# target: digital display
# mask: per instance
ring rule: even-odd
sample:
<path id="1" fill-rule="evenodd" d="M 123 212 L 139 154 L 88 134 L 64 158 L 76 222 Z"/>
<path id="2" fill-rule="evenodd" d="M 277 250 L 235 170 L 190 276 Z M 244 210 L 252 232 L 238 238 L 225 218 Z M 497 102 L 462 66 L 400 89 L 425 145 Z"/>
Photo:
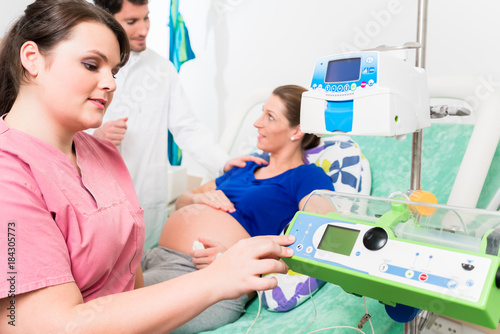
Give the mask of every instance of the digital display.
<path id="1" fill-rule="evenodd" d="M 327 68 L 325 82 L 327 83 L 342 82 L 351 81 L 355 81 L 359 80 L 360 76 L 361 62 L 361 58 L 349 58 L 347 59 L 343 59 L 330 61 Z"/>
<path id="2" fill-rule="evenodd" d="M 318 249 L 340 254 L 349 256 L 358 237 L 360 231 L 331 225 L 328 225 L 318 246 Z"/>

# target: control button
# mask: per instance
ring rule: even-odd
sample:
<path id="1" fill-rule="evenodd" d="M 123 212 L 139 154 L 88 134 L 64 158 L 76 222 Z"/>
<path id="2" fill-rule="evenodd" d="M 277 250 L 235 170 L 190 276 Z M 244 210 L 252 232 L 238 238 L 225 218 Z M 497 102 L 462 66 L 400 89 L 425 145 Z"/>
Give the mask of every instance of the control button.
<path id="1" fill-rule="evenodd" d="M 474 269 L 476 267 L 470 263 L 473 261 L 469 261 L 468 263 L 462 263 L 462 268 L 467 271 L 470 271 Z"/>
<path id="2" fill-rule="evenodd" d="M 361 84 L 361 88 L 367 87 L 365 86 L 367 85 L 366 81 L 363 81 Z"/>
<path id="3" fill-rule="evenodd" d="M 379 269 L 381 272 L 385 272 L 387 271 L 389 266 L 385 263 L 384 263 L 380 265 Z"/>
<path id="4" fill-rule="evenodd" d="M 368 84 L 370 87 L 374 85 L 374 80 L 372 79 L 371 78 L 368 82 Z"/>
<path id="5" fill-rule="evenodd" d="M 345 91 L 344 90 L 344 86 L 340 85 L 338 87 L 338 91 L 341 92 Z"/>
<path id="6" fill-rule="evenodd" d="M 374 67 L 370 67 L 369 69 L 368 67 L 368 73 L 371 74 L 375 73 L 375 68 Z"/>
<path id="7" fill-rule="evenodd" d="M 366 67 L 362 70 L 362 74 L 368 74 L 368 68 Z"/>
<path id="8" fill-rule="evenodd" d="M 367 57 L 366 60 L 367 63 L 372 63 L 374 59 L 374 58 L 370 56 L 371 57 Z"/>
<path id="9" fill-rule="evenodd" d="M 351 85 L 351 89 L 352 91 L 356 90 L 357 86 L 355 83 L 352 83 Z"/>
<path id="10" fill-rule="evenodd" d="M 453 289 L 457 288 L 458 284 L 455 280 L 449 280 L 447 284 L 448 288 Z"/>
<path id="11" fill-rule="evenodd" d="M 331 86 L 329 85 L 328 84 L 325 88 L 326 91 L 329 92 L 331 91 Z"/>
<path id="12" fill-rule="evenodd" d="M 407 270 L 405 273 L 405 277 L 410 279 L 414 277 L 414 271 L 412 270 Z"/>
<path id="13" fill-rule="evenodd" d="M 320 89 L 324 88 L 323 87 L 322 84 L 319 84 L 317 88 Z"/>
<path id="14" fill-rule="evenodd" d="M 428 277 L 428 275 L 424 273 L 423 273 L 419 275 L 419 280 L 423 282 L 427 281 Z"/>
<path id="15" fill-rule="evenodd" d="M 358 250 L 355 254 L 356 256 L 360 256 L 361 254 L 360 250 L 359 252 Z"/>
<path id="16" fill-rule="evenodd" d="M 347 91 L 351 90 L 350 89 L 350 85 L 349 84 L 345 84 L 344 86 L 344 90 Z"/>
<path id="17" fill-rule="evenodd" d="M 388 239 L 388 235 L 386 231 L 382 228 L 378 227 L 375 227 L 370 229 L 364 234 L 363 239 L 363 243 L 366 248 L 370 250 L 378 250 L 382 248 L 386 245 Z"/>
<path id="18" fill-rule="evenodd" d="M 334 85 L 332 87 L 332 92 L 336 92 L 337 91 L 337 87 L 338 86 Z"/>
<path id="19" fill-rule="evenodd" d="M 306 248 L 306 253 L 310 254 L 311 252 L 312 254 L 313 249 L 313 248 L 314 247 L 310 246 Z"/>
<path id="20" fill-rule="evenodd" d="M 472 287 L 474 285 L 474 281 L 470 279 L 466 281 L 466 285 L 469 287 Z"/>
<path id="21" fill-rule="evenodd" d="M 302 244 L 298 244 L 296 247 L 297 252 L 298 251 L 301 251 L 302 250 L 304 246 Z"/>

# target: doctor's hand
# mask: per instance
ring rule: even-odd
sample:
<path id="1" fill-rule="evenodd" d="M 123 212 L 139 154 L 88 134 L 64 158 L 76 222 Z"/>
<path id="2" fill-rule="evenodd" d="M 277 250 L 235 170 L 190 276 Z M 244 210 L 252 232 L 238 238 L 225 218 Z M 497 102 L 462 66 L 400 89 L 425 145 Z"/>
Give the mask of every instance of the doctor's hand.
<path id="1" fill-rule="evenodd" d="M 192 251 L 192 257 L 193 255 L 192 261 L 196 266 L 197 269 L 202 269 L 206 267 L 216 260 L 223 253 L 228 249 L 220 243 L 203 237 L 199 237 L 198 241 L 202 243 L 205 249 L 196 249 Z"/>
<path id="2" fill-rule="evenodd" d="M 105 139 L 109 140 L 116 146 L 120 145 L 125 135 L 127 128 L 127 123 L 128 118 L 124 118 L 112 121 L 108 121 L 99 128 L 94 131 L 94 136 Z"/>
<path id="3" fill-rule="evenodd" d="M 234 204 L 231 202 L 221 190 L 212 190 L 207 192 L 199 193 L 194 194 L 192 199 L 194 204 L 204 204 L 216 209 L 228 212 L 230 213 L 235 212 Z"/>
<path id="4" fill-rule="evenodd" d="M 282 235 L 280 236 L 262 236 L 244 239 L 239 241 L 220 256 L 209 266 L 199 272 L 212 282 L 207 283 L 213 287 L 213 292 L 218 294 L 218 299 L 234 299 L 251 292 L 267 290 L 275 288 L 278 283 L 275 277 L 261 277 L 261 275 L 272 273 L 286 273 L 288 269 L 287 265 L 279 258 L 286 257 L 291 257 L 293 254 L 293 250 L 284 246 L 290 245 L 295 241 L 295 237 L 290 235 Z"/>
<path id="5" fill-rule="evenodd" d="M 268 163 L 269 162 L 261 158 L 249 155 L 248 156 L 244 156 L 236 158 L 230 160 L 225 164 L 224 169 L 223 168 L 224 173 L 230 170 L 235 167 L 237 167 L 242 168 L 246 166 L 246 162 L 248 161 L 252 161 L 260 165 L 267 165 Z"/>

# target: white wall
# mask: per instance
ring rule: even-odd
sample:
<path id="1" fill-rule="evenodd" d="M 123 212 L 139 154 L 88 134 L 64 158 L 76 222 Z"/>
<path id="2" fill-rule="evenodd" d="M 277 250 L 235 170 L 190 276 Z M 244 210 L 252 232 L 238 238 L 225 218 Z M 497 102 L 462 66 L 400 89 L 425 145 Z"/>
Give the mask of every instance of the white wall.
<path id="1" fill-rule="evenodd" d="M 33 0 L 18 0 L 14 1 L 8 0 L 0 0 L 0 36 L 2 36 L 19 16 L 22 15 L 24 10 L 27 5 L 33 2 Z"/>
<path id="2" fill-rule="evenodd" d="M 237 113 L 248 108 L 258 96 L 267 96 L 274 87 L 281 84 L 293 83 L 309 86 L 316 58 L 353 49 L 364 49 L 378 46 L 382 44 L 397 45 L 416 40 L 417 14 L 417 0 L 355 0 L 351 1 L 319 0 L 217 0 L 208 1 L 192 0 L 180 0 L 180 10 L 186 22 L 197 58 L 185 64 L 181 70 L 181 77 L 196 113 L 220 135 L 229 120 Z M 429 2 L 427 57 L 428 75 L 481 75 L 497 90 L 500 86 L 500 66 L 496 62 L 500 57 L 500 20 L 500 2 L 489 0 L 443 0 Z M 168 5 L 166 0 L 151 0 L 153 30 L 163 30 L 167 32 Z M 151 35 L 150 46 L 168 54 L 168 39 L 157 40 Z"/>
<path id="3" fill-rule="evenodd" d="M 308 86 L 316 58 L 353 49 L 365 49 L 383 44 L 397 45 L 416 40 L 417 0 L 353 0 L 349 1 L 325 0 L 180 0 L 180 11 L 186 21 L 196 58 L 181 67 L 181 77 L 193 107 L 199 118 L 209 125 L 220 136 L 226 124 L 240 112 L 248 108 L 256 98 L 267 96 L 273 88 L 281 84 L 294 83 Z M 482 75 L 496 89 L 500 88 L 500 66 L 496 62 L 500 57 L 500 19 L 500 2 L 492 0 L 442 0 L 429 2 L 428 40 L 427 49 L 427 68 L 429 75 Z M 151 19 L 152 25 L 148 45 L 168 58 L 168 24 L 169 0 L 150 0 Z M 1 0 L 0 33 L 4 32 L 32 0 Z"/>

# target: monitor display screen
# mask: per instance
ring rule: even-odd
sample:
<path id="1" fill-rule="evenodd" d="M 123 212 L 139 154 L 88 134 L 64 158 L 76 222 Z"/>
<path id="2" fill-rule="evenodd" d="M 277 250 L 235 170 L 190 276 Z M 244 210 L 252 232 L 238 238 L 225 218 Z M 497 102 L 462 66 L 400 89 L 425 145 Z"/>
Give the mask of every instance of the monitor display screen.
<path id="1" fill-rule="evenodd" d="M 318 249 L 340 254 L 349 256 L 358 237 L 360 231 L 331 225 L 328 225 L 318 246 Z"/>
<path id="2" fill-rule="evenodd" d="M 351 81 L 355 81 L 359 80 L 360 76 L 361 62 L 361 58 L 349 58 L 347 59 L 343 59 L 330 61 L 327 68 L 325 82 L 328 83 L 342 82 Z"/>

